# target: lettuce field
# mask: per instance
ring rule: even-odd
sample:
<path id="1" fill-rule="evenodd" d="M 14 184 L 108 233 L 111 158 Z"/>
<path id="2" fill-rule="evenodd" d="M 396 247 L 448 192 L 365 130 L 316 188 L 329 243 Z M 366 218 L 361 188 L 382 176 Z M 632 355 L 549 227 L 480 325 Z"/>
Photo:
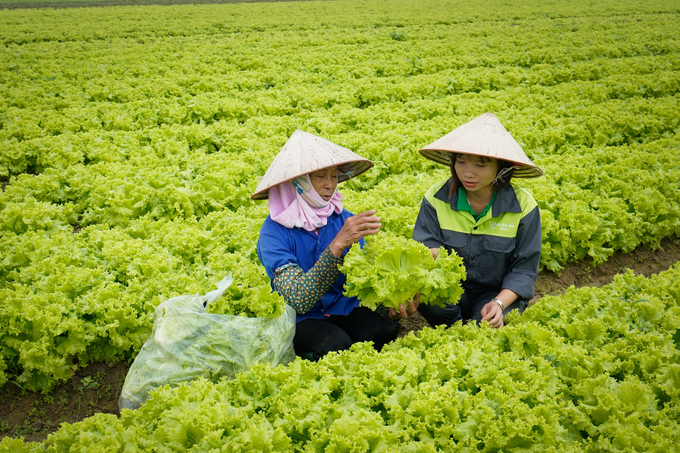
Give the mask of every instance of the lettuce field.
<path id="1" fill-rule="evenodd" d="M 346 208 L 354 212 L 376 208 L 387 233 L 409 238 L 426 188 L 447 177 L 447 170 L 421 157 L 416 150 L 485 112 L 494 112 L 546 176 L 517 183 L 531 192 L 541 208 L 543 231 L 542 269 L 558 274 L 569 265 L 607 263 L 613 255 L 678 240 L 680 229 L 680 0 L 586 1 L 337 0 L 194 5 L 0 9 L 0 383 L 46 394 L 89 364 L 132 362 L 151 332 L 154 307 L 173 296 L 209 292 L 230 271 L 236 281 L 223 297 L 223 312 L 247 316 L 274 316 L 283 310 L 256 255 L 255 245 L 268 205 L 249 200 L 257 182 L 290 135 L 299 129 L 321 136 L 374 161 L 372 170 L 340 186 Z M 542 298 L 500 330 L 460 324 L 447 330 L 425 328 L 399 339 L 378 353 L 364 343 L 315 363 L 298 360 L 275 368 L 259 365 L 229 381 L 198 381 L 160 390 L 139 410 L 97 415 L 63 426 L 41 443 L 7 436 L 0 441 L 0 452 L 75 451 L 231 452 L 240 451 L 417 452 L 450 451 L 672 451 L 680 442 L 680 263 L 648 279 L 623 269 L 609 286 L 581 288 Z"/>

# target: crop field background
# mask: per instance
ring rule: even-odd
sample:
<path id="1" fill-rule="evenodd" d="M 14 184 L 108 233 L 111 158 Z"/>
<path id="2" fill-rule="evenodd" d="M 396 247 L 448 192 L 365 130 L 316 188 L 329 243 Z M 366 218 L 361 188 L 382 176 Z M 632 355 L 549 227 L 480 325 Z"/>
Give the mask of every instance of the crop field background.
<path id="1" fill-rule="evenodd" d="M 34 395 L 21 423 L 2 418 L 0 451 L 146 451 L 435 451 L 520 449 L 530 451 L 668 451 L 680 442 L 680 276 L 678 239 L 680 229 L 680 1 L 606 2 L 409 0 L 381 1 L 322 1 L 58 8 L 18 8 L 31 2 L 0 2 L 0 265 L 0 405 L 15 407 L 15 393 Z M 484 112 L 494 112 L 546 176 L 517 183 L 534 194 L 543 215 L 543 251 L 539 293 L 548 294 L 499 331 L 467 325 L 444 331 L 418 327 L 377 355 L 364 345 L 313 364 L 299 361 L 278 368 L 258 367 L 230 382 L 200 381 L 178 389 L 164 389 L 137 412 L 84 404 L 106 398 L 114 401 L 124 372 L 150 334 L 154 307 L 172 296 L 207 292 L 230 271 L 238 283 L 227 295 L 232 314 L 266 316 L 276 312 L 275 303 L 256 297 L 270 285 L 254 250 L 259 228 L 267 214 L 267 205 L 248 198 L 275 155 L 295 130 L 302 129 L 342 145 L 375 162 L 373 170 L 340 186 L 346 207 L 354 212 L 376 208 L 388 232 L 409 238 L 425 189 L 448 176 L 445 170 L 419 156 L 416 150 Z M 84 421 L 63 425 L 42 444 L 23 441 L 22 435 L 41 441 L 59 426 L 44 413 L 44 405 L 60 405 Z M 602 288 L 562 289 L 570 284 L 588 283 L 604 268 L 620 276 Z M 78 396 L 77 411 L 69 397 Z"/>
<path id="2" fill-rule="evenodd" d="M 0 0 L 0 8 L 7 9 L 29 9 L 48 8 L 55 9 L 70 8 L 93 7 L 132 6 L 165 5 L 184 5 L 188 3 L 193 5 L 210 4 L 256 3 L 261 1 L 272 2 L 282 2 L 287 0 L 195 0 L 189 3 L 184 0 L 18 0 Z M 294 0 L 298 2 L 303 1 L 313 1 L 311 0 Z"/>

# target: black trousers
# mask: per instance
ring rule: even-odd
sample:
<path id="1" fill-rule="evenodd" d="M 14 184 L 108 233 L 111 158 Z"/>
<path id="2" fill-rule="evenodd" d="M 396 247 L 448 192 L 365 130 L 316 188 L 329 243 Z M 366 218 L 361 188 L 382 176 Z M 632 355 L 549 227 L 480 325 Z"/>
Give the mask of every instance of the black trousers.
<path id="1" fill-rule="evenodd" d="M 329 352 L 348 349 L 353 343 L 365 341 L 372 341 L 376 350 L 381 350 L 384 345 L 397 338 L 398 332 L 398 323 L 389 321 L 376 312 L 364 307 L 357 307 L 346 316 L 333 315 L 324 319 L 306 319 L 297 323 L 294 339 L 294 348 L 297 355 L 303 358 L 316 361 Z"/>
<path id="2" fill-rule="evenodd" d="M 490 301 L 497 296 L 500 291 L 496 289 L 479 291 L 467 290 L 463 293 L 458 304 L 449 304 L 445 307 L 429 306 L 421 303 L 418 308 L 419 313 L 425 318 L 432 327 L 443 324 L 449 326 L 460 320 L 475 320 L 478 324 L 482 320 L 481 312 L 482 308 Z M 504 316 L 514 309 L 519 309 L 521 314 L 529 303 L 524 300 L 517 300 L 509 307 L 504 310 Z"/>

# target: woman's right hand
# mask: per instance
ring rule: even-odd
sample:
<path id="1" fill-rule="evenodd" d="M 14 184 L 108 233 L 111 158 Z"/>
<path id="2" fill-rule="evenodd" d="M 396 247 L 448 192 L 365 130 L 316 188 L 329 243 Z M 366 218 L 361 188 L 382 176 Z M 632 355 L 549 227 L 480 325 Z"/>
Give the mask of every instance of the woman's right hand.
<path id="1" fill-rule="evenodd" d="M 376 210 L 369 210 L 350 217 L 346 220 L 343 226 L 329 246 L 332 254 L 337 257 L 341 257 L 345 249 L 351 246 L 365 236 L 376 234 L 382 226 L 381 219 L 375 215 Z"/>
<path id="2" fill-rule="evenodd" d="M 388 315 L 392 320 L 405 319 L 407 318 L 416 312 L 420 302 L 419 291 L 414 297 L 410 298 L 407 302 L 407 306 L 403 306 L 405 305 L 400 303 L 398 311 L 391 307 L 388 308 Z"/>

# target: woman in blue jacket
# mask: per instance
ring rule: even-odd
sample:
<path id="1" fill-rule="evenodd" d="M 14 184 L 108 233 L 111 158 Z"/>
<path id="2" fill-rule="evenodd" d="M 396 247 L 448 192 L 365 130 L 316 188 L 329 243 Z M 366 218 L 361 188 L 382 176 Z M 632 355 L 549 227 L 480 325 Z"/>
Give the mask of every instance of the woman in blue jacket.
<path id="1" fill-rule="evenodd" d="M 464 293 L 458 303 L 450 303 L 445 308 L 421 305 L 419 311 L 431 325 L 450 325 L 459 320 L 485 321 L 497 328 L 503 325 L 505 315 L 512 309 L 523 311 L 534 296 L 534 288 L 540 263 L 541 241 L 540 211 L 533 197 L 525 190 L 511 183 L 512 177 L 539 177 L 543 172 L 529 160 L 522 149 L 492 113 L 486 113 L 460 127 L 419 151 L 424 157 L 451 167 L 451 178 L 433 185 L 424 196 L 414 230 L 413 238 L 429 247 L 434 254 L 442 246 L 462 257 L 468 275 L 463 284 Z"/>
<path id="2" fill-rule="evenodd" d="M 377 349 L 397 338 L 398 319 L 416 312 L 417 300 L 405 303 L 400 312 L 383 307 L 378 313 L 359 305 L 358 298 L 342 295 L 346 277 L 337 270 L 350 247 L 357 242 L 363 246 L 365 236 L 377 233 L 382 225 L 374 210 L 354 215 L 342 207 L 342 195 L 337 191 L 337 184 L 371 169 L 372 163 L 347 149 L 308 133 L 298 130 L 289 139 L 272 163 L 259 184 L 252 199 L 269 199 L 269 215 L 261 228 L 257 246 L 258 255 L 272 281 L 272 286 L 297 313 L 294 346 L 297 355 L 314 361 L 331 351 L 343 350 L 360 341 L 372 341 Z"/>

